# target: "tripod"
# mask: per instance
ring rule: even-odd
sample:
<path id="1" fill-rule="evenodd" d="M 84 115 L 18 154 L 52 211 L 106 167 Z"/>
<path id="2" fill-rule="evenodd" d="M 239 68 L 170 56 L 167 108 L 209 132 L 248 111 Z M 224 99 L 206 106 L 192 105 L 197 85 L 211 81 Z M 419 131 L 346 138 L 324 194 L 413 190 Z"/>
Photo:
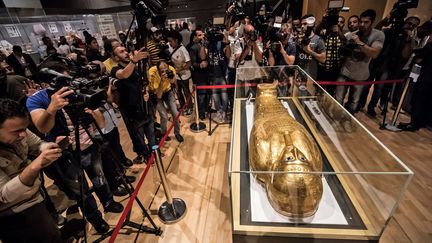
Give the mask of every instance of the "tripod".
<path id="1" fill-rule="evenodd" d="M 137 197 L 136 199 L 138 204 L 142 211 L 143 216 L 148 219 L 153 228 L 148 227 L 134 222 L 130 220 L 131 212 L 130 210 L 127 215 L 125 220 L 122 225 L 122 228 L 127 226 L 138 230 L 138 232 L 143 232 L 158 235 L 158 236 L 162 234 L 162 230 L 158 227 L 156 225 L 145 208 L 141 201 Z M 117 175 L 115 179 L 122 184 L 130 196 L 132 195 L 135 189 L 131 183 L 127 181 L 126 176 L 123 169 L 120 164 L 120 160 L 115 153 L 111 154 L 113 158 L 112 161 L 115 168 L 115 171 Z M 94 143 L 98 143 L 102 147 L 104 145 L 101 143 L 108 142 L 108 141 L 103 133 L 101 129 L 96 122 L 92 118 L 92 123 L 102 137 L 102 142 L 95 139 L 90 133 L 87 128 L 84 128 L 87 134 Z M 109 237 L 114 231 L 114 229 L 100 235 L 102 236 L 93 242 L 100 242 Z M 130 231 L 127 232 L 130 234 Z"/>

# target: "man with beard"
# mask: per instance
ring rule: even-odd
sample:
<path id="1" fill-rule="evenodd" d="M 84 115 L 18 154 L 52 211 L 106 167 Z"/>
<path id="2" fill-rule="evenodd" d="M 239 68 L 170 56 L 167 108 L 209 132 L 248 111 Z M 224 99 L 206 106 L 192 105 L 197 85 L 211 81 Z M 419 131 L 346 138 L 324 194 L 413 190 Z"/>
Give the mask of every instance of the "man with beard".
<path id="1" fill-rule="evenodd" d="M 356 46 L 351 55 L 347 56 L 345 61 L 342 66 L 340 75 L 337 81 L 344 82 L 348 80 L 359 81 L 364 81 L 368 79 L 369 75 L 369 64 L 372 58 L 376 58 L 378 56 L 382 49 L 385 37 L 383 32 L 379 30 L 373 29 L 372 25 L 376 16 L 376 11 L 369 9 L 360 14 L 360 26 L 358 32 L 349 32 L 345 35 L 349 41 L 353 42 Z M 353 86 L 349 86 L 350 90 L 348 101 L 346 105 L 347 110 L 352 114 L 357 112 L 360 97 L 364 86 L 360 85 L 355 85 Z M 348 90 L 348 86 L 342 85 L 336 87 L 336 99 L 340 104 L 344 104 L 344 100 Z"/>
<path id="2" fill-rule="evenodd" d="M 136 64 L 141 60 L 148 57 L 148 52 L 144 52 L 143 49 L 136 51 L 133 55 L 128 53 L 125 47 L 119 46 L 114 49 L 114 60 L 119 63 L 117 67 L 114 67 L 111 71 L 111 76 L 117 79 L 119 79 L 112 84 L 117 87 L 119 95 L 119 108 L 122 114 L 126 126 L 133 143 L 134 150 L 141 159 L 134 161 L 145 162 L 151 155 L 151 150 L 144 142 L 146 137 L 149 143 L 150 147 L 155 145 L 155 140 L 154 125 L 152 105 L 148 102 L 149 96 L 148 92 L 144 88 L 140 75 L 136 69 Z"/>

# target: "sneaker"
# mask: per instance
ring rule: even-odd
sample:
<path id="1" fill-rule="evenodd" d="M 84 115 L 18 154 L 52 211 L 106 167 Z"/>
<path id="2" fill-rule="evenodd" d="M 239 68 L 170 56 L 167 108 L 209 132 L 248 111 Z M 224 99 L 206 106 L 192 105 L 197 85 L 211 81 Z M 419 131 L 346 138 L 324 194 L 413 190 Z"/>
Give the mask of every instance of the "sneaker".
<path id="1" fill-rule="evenodd" d="M 140 164 L 144 163 L 144 157 L 142 155 L 138 155 L 133 161 L 133 164 Z"/>
<path id="2" fill-rule="evenodd" d="M 133 162 L 129 159 L 124 160 L 126 161 L 122 161 L 122 165 L 125 167 L 129 167 L 128 168 L 132 166 L 133 164 Z"/>
<path id="3" fill-rule="evenodd" d="M 120 197 L 128 195 L 128 193 L 124 187 L 123 186 L 119 186 L 117 189 L 113 190 L 112 191 L 114 196 Z"/>
<path id="4" fill-rule="evenodd" d="M 96 216 L 91 218 L 87 218 L 88 222 L 93 226 L 98 233 L 103 234 L 108 232 L 110 227 L 109 226 L 105 220 L 99 215 Z"/>
<path id="5" fill-rule="evenodd" d="M 178 142 L 181 143 L 185 140 L 184 139 L 180 134 L 176 134 L 175 136 Z"/>
<path id="6" fill-rule="evenodd" d="M 114 201 L 111 201 L 105 208 L 104 206 L 105 212 L 120 213 L 122 212 L 124 208 L 122 204 L 118 202 Z"/>

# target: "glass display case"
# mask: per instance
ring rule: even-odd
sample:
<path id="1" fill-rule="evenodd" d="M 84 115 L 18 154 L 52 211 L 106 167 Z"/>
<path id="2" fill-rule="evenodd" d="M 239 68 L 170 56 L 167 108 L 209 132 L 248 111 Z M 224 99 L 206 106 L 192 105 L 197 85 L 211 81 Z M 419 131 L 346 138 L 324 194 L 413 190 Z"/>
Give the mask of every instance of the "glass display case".
<path id="1" fill-rule="evenodd" d="M 350 114 L 319 85 L 297 66 L 277 66 L 273 67 L 237 68 L 236 86 L 234 102 L 229 169 L 229 174 L 234 242 L 257 242 L 264 239 L 268 242 L 286 242 L 286 237 L 295 238 L 301 242 L 378 241 L 382 233 L 398 205 L 414 173 L 354 117 Z M 302 126 L 308 135 L 302 136 L 310 139 L 307 143 L 316 144 L 316 157 L 320 158 L 321 165 L 310 169 L 304 169 L 286 166 L 257 166 L 253 164 L 259 156 L 264 163 L 279 163 L 274 159 L 263 160 L 281 152 L 276 148 L 282 144 L 306 144 L 286 135 L 296 132 L 284 132 L 280 130 L 286 120 L 293 120 Z M 257 107 L 257 84 L 268 83 L 276 87 L 276 99 L 281 117 L 271 115 L 257 124 L 258 118 L 254 115 L 259 104 L 261 117 L 274 108 L 274 104 L 270 106 L 261 100 Z M 311 198 L 303 197 L 301 202 L 299 195 L 313 191 L 307 183 L 307 178 L 314 178 L 319 187 L 315 211 L 310 214 L 302 214 L 298 215 L 286 213 L 295 204 L 297 208 L 306 207 Z M 285 202 L 277 203 L 274 191 L 281 188 Z M 309 160 L 307 146 L 300 146 L 295 155 L 306 153 L 305 161 Z M 262 131 L 256 132 L 255 124 Z M 257 152 L 257 146 L 262 146 L 261 150 Z M 296 188 L 292 183 L 299 183 Z M 267 151 L 270 155 L 263 155 Z"/>

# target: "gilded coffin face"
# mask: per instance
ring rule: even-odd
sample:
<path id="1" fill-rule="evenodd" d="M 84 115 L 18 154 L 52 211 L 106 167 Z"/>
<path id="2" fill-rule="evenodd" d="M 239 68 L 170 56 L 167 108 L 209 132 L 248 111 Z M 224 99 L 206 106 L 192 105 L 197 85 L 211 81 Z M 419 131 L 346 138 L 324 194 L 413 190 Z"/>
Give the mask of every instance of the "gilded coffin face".
<path id="1" fill-rule="evenodd" d="M 249 144 L 249 157 L 252 170 L 257 171 L 273 171 L 277 173 L 257 173 L 256 176 L 259 181 L 263 183 L 267 191 L 268 197 L 270 202 L 276 211 L 286 216 L 296 218 L 308 217 L 314 214 L 316 211 L 322 195 L 322 183 L 320 174 L 308 174 L 308 172 L 316 172 L 322 170 L 322 160 L 317 146 L 311 136 L 307 133 L 306 129 L 292 118 L 283 107 L 277 98 L 275 93 L 264 91 L 258 93 L 255 106 L 254 124 Z M 259 91 L 264 87 L 258 86 Z M 268 89 L 268 84 L 264 88 Z"/>

